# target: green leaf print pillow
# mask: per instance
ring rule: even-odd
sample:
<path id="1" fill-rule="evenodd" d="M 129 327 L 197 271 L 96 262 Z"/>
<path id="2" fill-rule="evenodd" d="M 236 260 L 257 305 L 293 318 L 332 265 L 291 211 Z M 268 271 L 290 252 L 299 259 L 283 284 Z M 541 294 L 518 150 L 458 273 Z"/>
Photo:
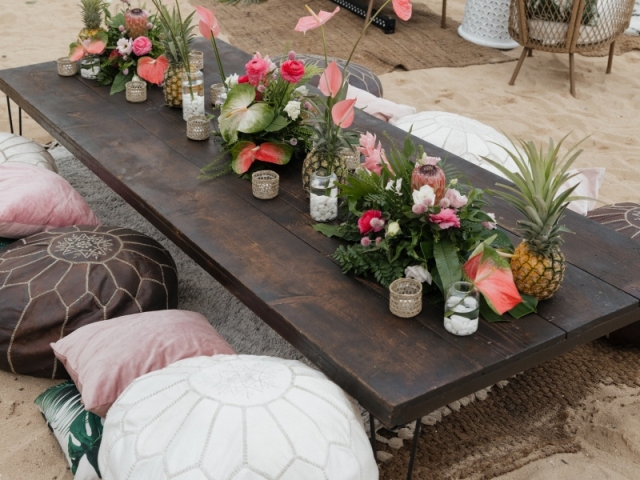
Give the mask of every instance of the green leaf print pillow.
<path id="1" fill-rule="evenodd" d="M 62 448 L 76 480 L 93 480 L 101 478 L 98 465 L 98 456 L 102 435 L 103 426 L 101 417 L 85 410 L 81 402 L 81 395 L 73 382 L 67 381 L 48 389 L 37 397 L 35 401 Z"/>

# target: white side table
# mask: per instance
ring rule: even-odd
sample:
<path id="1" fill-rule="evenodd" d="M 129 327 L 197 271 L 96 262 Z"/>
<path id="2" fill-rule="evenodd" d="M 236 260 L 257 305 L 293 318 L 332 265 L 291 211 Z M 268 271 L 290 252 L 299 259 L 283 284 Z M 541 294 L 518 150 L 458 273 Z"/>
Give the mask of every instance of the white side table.
<path id="1" fill-rule="evenodd" d="M 512 49 L 520 46 L 517 42 L 511 38 L 508 32 L 508 24 L 510 0 L 467 0 L 462 24 L 458 27 L 458 34 L 466 40 L 479 45 L 500 49 Z"/>

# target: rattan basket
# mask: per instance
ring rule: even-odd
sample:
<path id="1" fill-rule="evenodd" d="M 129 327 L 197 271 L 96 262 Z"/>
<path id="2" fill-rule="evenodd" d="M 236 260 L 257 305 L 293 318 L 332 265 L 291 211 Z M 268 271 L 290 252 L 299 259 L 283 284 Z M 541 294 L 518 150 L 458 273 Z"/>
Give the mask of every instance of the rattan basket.
<path id="1" fill-rule="evenodd" d="M 57 70 L 59 75 L 64 76 L 74 76 L 77 72 L 77 66 L 76 62 L 72 62 L 68 57 L 62 57 L 57 60 Z"/>
<path id="2" fill-rule="evenodd" d="M 279 187 L 279 176 L 276 172 L 269 170 L 263 170 L 252 173 L 252 189 L 253 195 L 257 198 L 265 200 L 274 198 L 278 195 Z"/>
<path id="3" fill-rule="evenodd" d="M 390 293 L 389 302 L 390 312 L 399 317 L 406 318 L 410 318 L 420 314 L 422 307 L 422 283 L 417 280 L 408 278 L 401 278 L 394 281 L 389 288 Z"/>
<path id="4" fill-rule="evenodd" d="M 202 70 L 204 67 L 204 63 L 203 52 L 199 51 L 193 51 L 189 52 L 189 63 L 190 65 L 198 70 Z"/>
<path id="5" fill-rule="evenodd" d="M 200 141 L 209 139 L 210 133 L 210 121 L 204 116 L 193 116 L 187 120 L 187 136 L 189 139 L 196 140 Z"/>
<path id="6" fill-rule="evenodd" d="M 126 101 L 133 103 L 140 103 L 146 101 L 147 97 L 147 86 L 146 82 L 142 81 L 130 81 L 125 84 L 126 90 Z"/>

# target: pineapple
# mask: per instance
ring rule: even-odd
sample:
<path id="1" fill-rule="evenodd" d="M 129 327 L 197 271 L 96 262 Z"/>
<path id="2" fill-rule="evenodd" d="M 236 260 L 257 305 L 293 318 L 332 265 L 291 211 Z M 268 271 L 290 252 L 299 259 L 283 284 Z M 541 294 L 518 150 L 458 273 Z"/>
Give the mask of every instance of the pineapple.
<path id="1" fill-rule="evenodd" d="M 524 153 L 517 150 L 517 154 L 506 150 L 518 166 L 518 172 L 512 173 L 501 165 L 489 159 L 484 159 L 497 168 L 510 180 L 514 183 L 516 188 L 497 183 L 503 189 L 495 194 L 515 207 L 526 218 L 517 222 L 523 240 L 516 248 L 510 263 L 516 286 L 520 292 L 534 297 L 539 300 L 551 298 L 560 287 L 565 271 L 565 258 L 559 247 L 562 241 L 561 233 L 571 231 L 559 223 L 561 217 L 569 202 L 578 198 L 570 196 L 577 185 L 559 194 L 560 186 L 573 176 L 566 172 L 581 152 L 576 150 L 576 144 L 560 159 L 558 153 L 565 137 L 555 146 L 551 139 L 546 153 L 541 146 L 539 151 L 533 142 L 519 141 Z"/>
<path id="2" fill-rule="evenodd" d="M 129 9 L 125 14 L 125 28 L 128 34 L 129 38 L 134 39 L 140 36 L 146 35 L 148 31 L 148 14 L 143 10 L 139 8 Z"/>
<path id="3" fill-rule="evenodd" d="M 80 32 L 78 36 L 78 41 L 80 43 L 95 36 L 101 29 L 103 0 L 81 0 L 81 5 L 83 20 L 85 27 Z"/>
<path id="4" fill-rule="evenodd" d="M 326 152 L 318 149 L 312 149 L 303 161 L 303 168 L 302 177 L 304 190 L 309 194 L 309 183 L 312 173 L 323 168 L 328 169 L 330 163 Z M 341 155 L 337 155 L 332 162 L 332 171 L 336 174 L 338 183 L 345 183 L 346 176 L 348 172 L 345 157 Z"/>

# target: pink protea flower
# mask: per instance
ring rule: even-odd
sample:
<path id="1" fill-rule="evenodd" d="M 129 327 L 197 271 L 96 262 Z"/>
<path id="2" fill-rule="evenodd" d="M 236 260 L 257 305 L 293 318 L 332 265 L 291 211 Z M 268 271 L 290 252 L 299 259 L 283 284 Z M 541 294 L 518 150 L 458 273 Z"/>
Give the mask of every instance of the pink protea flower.
<path id="1" fill-rule="evenodd" d="M 359 230 L 362 235 L 366 235 L 375 229 L 371 222 L 375 219 L 382 219 L 382 212 L 377 210 L 369 210 L 364 212 L 362 216 L 358 221 Z"/>
<path id="2" fill-rule="evenodd" d="M 430 221 L 439 225 L 441 229 L 447 229 L 452 227 L 456 228 L 460 228 L 460 220 L 453 209 L 447 208 L 442 210 L 437 214 L 433 214 L 429 215 Z"/>

